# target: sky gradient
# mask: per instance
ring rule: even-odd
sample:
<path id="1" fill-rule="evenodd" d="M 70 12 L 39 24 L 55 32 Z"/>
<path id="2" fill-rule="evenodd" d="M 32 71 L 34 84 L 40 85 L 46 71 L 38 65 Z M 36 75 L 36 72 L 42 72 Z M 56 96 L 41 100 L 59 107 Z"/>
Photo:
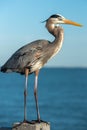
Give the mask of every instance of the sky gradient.
<path id="1" fill-rule="evenodd" d="M 55 0 L 28 0 L 2 0 L 4 1 L 0 1 L 0 66 L 4 64 L 11 55 L 18 49 L 24 45 L 38 39 L 46 39 L 51 41 L 55 38 L 46 30 L 45 25 L 45 23 L 41 23 L 41 21 L 43 21 L 53 14 L 60 14 L 64 16 L 64 17 L 79 23 L 83 25 L 83 27 L 82 28 L 69 25 L 63 25 L 64 31 L 64 40 L 62 48 L 60 52 L 52 59 L 45 65 L 48 67 L 87 67 L 87 18 L 86 14 L 87 12 L 87 1 L 85 0 L 66 0 L 68 1 L 62 0 L 63 1 Z"/>

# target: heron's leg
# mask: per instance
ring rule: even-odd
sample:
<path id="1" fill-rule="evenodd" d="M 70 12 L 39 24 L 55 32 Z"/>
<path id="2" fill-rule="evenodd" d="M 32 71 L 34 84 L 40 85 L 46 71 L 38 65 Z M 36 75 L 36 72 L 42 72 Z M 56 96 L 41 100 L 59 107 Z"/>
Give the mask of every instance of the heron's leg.
<path id="1" fill-rule="evenodd" d="M 34 93 L 36 105 L 37 115 L 37 119 L 40 123 L 40 115 L 39 111 L 38 102 L 37 90 L 38 78 L 39 70 L 35 71 L 35 82 Z"/>
<path id="2" fill-rule="evenodd" d="M 27 116 L 27 105 L 26 107 L 27 99 L 27 91 L 28 79 L 29 70 L 26 68 L 25 71 L 25 78 L 26 78 L 24 91 L 24 122 L 26 122 Z"/>

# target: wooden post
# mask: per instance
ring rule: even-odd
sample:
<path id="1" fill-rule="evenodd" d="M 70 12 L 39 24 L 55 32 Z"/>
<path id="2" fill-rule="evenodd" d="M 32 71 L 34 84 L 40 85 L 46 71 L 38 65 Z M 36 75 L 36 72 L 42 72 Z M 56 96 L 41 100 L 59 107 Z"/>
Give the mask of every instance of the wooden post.
<path id="1" fill-rule="evenodd" d="M 19 124 L 14 124 L 12 130 L 50 130 L 50 125 L 51 124 L 42 122 L 40 123 L 36 123 L 32 124 L 28 123 L 24 123 L 17 125 Z"/>

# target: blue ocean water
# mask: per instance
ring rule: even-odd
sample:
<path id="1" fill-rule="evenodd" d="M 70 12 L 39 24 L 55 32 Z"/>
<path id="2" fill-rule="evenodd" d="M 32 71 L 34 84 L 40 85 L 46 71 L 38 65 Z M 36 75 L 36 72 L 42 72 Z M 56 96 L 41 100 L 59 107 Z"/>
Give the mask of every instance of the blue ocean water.
<path id="1" fill-rule="evenodd" d="M 51 126 L 51 130 L 87 130 L 87 69 L 83 68 L 45 68 L 41 70 L 39 75 L 38 92 L 39 107 L 40 109 L 41 119 L 50 122 Z M 8 74 L 4 73 L 0 73 L 0 127 L 12 127 L 13 122 L 18 122 L 23 120 L 23 110 L 24 112 L 23 105 L 23 94 L 25 82 L 25 76 L 15 73 L 10 73 Z M 33 91 L 34 89 L 34 74 L 33 74 L 29 76 L 28 83 L 28 87 L 27 108 L 27 116 L 28 120 L 32 120 L 36 119 L 36 113 L 34 97 Z"/>

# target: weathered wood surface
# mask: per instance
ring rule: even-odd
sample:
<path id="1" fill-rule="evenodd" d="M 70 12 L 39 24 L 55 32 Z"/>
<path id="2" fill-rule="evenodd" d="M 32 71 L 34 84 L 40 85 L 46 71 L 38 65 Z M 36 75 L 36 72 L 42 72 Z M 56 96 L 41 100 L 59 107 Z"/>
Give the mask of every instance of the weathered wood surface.
<path id="1" fill-rule="evenodd" d="M 35 124 L 24 123 L 17 125 L 19 124 L 14 124 L 13 128 L 11 129 L 14 130 L 50 130 L 50 125 L 51 124 L 42 122 L 40 123 L 33 123 Z"/>

